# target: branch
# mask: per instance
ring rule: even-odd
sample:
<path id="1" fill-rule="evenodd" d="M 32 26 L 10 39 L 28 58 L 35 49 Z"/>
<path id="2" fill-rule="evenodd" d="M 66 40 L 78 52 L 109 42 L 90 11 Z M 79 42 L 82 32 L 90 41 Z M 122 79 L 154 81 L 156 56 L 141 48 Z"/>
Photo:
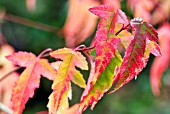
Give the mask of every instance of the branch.
<path id="1" fill-rule="evenodd" d="M 2 111 L 7 113 L 8 114 L 13 114 L 13 110 L 6 106 L 2 103 L 0 101 L 0 110 L 2 110 Z"/>
<path id="2" fill-rule="evenodd" d="M 16 16 L 11 14 L 3 13 L 5 12 L 0 10 L 0 19 L 6 20 L 9 21 L 20 24 L 31 27 L 41 30 L 49 32 L 53 32 L 56 33 L 59 29 L 54 26 L 52 26 L 45 24 L 33 21 L 22 17 Z"/>
<path id="3" fill-rule="evenodd" d="M 122 31 L 128 29 L 128 27 L 131 25 L 129 24 L 127 25 L 124 27 L 124 26 L 115 34 L 116 36 Z"/>

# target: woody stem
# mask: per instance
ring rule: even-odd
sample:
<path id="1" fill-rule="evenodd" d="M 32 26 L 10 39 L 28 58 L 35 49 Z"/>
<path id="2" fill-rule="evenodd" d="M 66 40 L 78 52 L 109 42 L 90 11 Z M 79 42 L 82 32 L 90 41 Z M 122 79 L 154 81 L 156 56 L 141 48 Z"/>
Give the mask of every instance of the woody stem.
<path id="1" fill-rule="evenodd" d="M 116 36 L 122 31 L 128 29 L 128 27 L 131 25 L 129 24 L 127 25 L 124 27 L 124 26 L 115 34 Z"/>

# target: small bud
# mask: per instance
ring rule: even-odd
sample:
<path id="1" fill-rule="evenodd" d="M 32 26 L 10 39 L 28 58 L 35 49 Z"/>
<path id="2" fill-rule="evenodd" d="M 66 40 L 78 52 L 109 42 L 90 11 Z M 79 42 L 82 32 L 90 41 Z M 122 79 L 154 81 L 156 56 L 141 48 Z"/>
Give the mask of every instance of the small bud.
<path id="1" fill-rule="evenodd" d="M 141 22 L 144 20 L 142 18 L 138 17 L 133 19 L 130 21 L 131 26 L 137 25 L 142 23 Z"/>

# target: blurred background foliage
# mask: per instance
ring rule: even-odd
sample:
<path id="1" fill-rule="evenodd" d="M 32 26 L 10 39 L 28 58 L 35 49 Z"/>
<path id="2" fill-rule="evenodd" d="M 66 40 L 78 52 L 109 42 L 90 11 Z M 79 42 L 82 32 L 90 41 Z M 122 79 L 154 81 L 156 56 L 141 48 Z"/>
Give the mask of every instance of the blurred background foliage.
<path id="1" fill-rule="evenodd" d="M 16 51 L 22 50 L 23 51 L 34 52 L 32 53 L 39 54 L 43 50 L 47 48 L 57 49 L 65 46 L 64 37 L 60 35 L 59 31 L 63 26 L 66 20 L 67 13 L 68 9 L 68 0 L 37 0 L 36 9 L 33 13 L 28 11 L 26 5 L 25 0 L 0 0 L 0 11 L 4 11 L 5 13 L 25 18 L 37 22 L 43 23 L 51 26 L 57 29 L 55 31 L 49 32 L 34 28 L 34 27 L 27 26 L 9 21 L 5 20 L 0 20 L 0 29 L 2 33 L 5 37 L 8 43 L 14 47 Z M 84 114 L 104 114 L 102 113 L 109 114 L 170 114 L 170 78 L 169 76 L 170 72 L 170 68 L 164 73 L 163 78 L 163 83 L 162 92 L 160 97 L 156 97 L 152 94 L 149 79 L 149 71 L 154 58 L 152 55 L 147 66 L 139 75 L 137 79 L 131 82 L 125 86 L 115 93 L 109 95 L 105 95 L 99 102 L 92 112 L 90 109 L 89 109 L 84 112 Z M 41 84 L 40 88 L 36 90 L 34 97 L 26 104 L 26 109 L 24 110 L 24 114 L 32 114 L 39 111 L 43 110 L 47 110 L 46 106 L 48 101 L 48 97 L 52 91 L 51 86 L 52 82 L 42 78 L 41 80 Z M 73 99 L 70 101 L 70 105 L 72 105 L 79 102 L 81 94 L 83 90 L 80 88 L 72 84 L 73 88 Z M 122 2 L 122 8 L 127 14 L 131 16 L 131 12 L 126 11 L 126 2 Z M 89 45 L 93 36 L 91 36 L 90 39 L 86 40 L 83 44 Z M 86 80 L 89 73 L 84 72 Z"/>

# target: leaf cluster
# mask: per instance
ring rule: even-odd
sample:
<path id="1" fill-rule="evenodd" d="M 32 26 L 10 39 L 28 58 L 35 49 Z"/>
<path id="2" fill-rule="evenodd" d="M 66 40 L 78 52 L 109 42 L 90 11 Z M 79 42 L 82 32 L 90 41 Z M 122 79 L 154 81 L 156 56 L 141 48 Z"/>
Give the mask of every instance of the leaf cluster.
<path id="1" fill-rule="evenodd" d="M 129 21 L 126 15 L 122 10 L 118 9 L 114 9 L 113 7 L 105 5 L 101 5 L 89 9 L 89 11 L 101 18 L 95 35 L 95 40 L 93 46 L 89 47 L 82 45 L 75 48 L 63 48 L 56 50 L 47 49 L 45 50 L 37 56 L 32 53 L 24 52 L 20 51 L 11 55 L 7 56 L 7 59 L 11 61 L 16 65 L 23 67 L 25 67 L 25 69 L 21 74 L 13 90 L 12 101 L 14 104 L 13 108 L 14 110 L 14 114 L 21 114 L 23 111 L 28 100 L 33 97 L 36 88 L 39 88 L 40 80 L 41 76 L 53 81 L 52 88 L 53 91 L 49 97 L 49 101 L 47 106 L 50 114 L 61 114 L 65 113 L 66 109 L 69 108 L 68 98 L 71 99 L 72 89 L 71 82 L 85 89 L 82 95 L 77 111 L 77 113 L 82 113 L 89 105 L 93 105 L 91 107 L 92 110 L 99 100 L 103 97 L 105 93 L 110 93 L 114 92 L 136 77 L 142 70 L 146 65 L 149 58 L 150 53 L 156 56 L 161 56 L 161 52 L 160 48 L 158 44 L 158 35 L 156 31 L 152 25 L 144 21 L 138 17 L 133 19 Z M 89 60 L 90 66 L 90 71 L 89 78 L 86 84 L 82 74 L 77 68 L 77 67 L 83 70 L 88 70 L 88 62 Z M 123 57 L 120 55 L 120 51 L 117 46 L 121 44 L 125 50 L 125 53 Z M 51 63 L 43 56 L 48 52 L 48 56 L 49 56 L 57 61 Z M 113 91 L 109 91 L 113 84 L 115 85 Z M 132 34 L 129 30 L 133 30 Z M 88 58 L 87 62 L 86 58 Z"/>

